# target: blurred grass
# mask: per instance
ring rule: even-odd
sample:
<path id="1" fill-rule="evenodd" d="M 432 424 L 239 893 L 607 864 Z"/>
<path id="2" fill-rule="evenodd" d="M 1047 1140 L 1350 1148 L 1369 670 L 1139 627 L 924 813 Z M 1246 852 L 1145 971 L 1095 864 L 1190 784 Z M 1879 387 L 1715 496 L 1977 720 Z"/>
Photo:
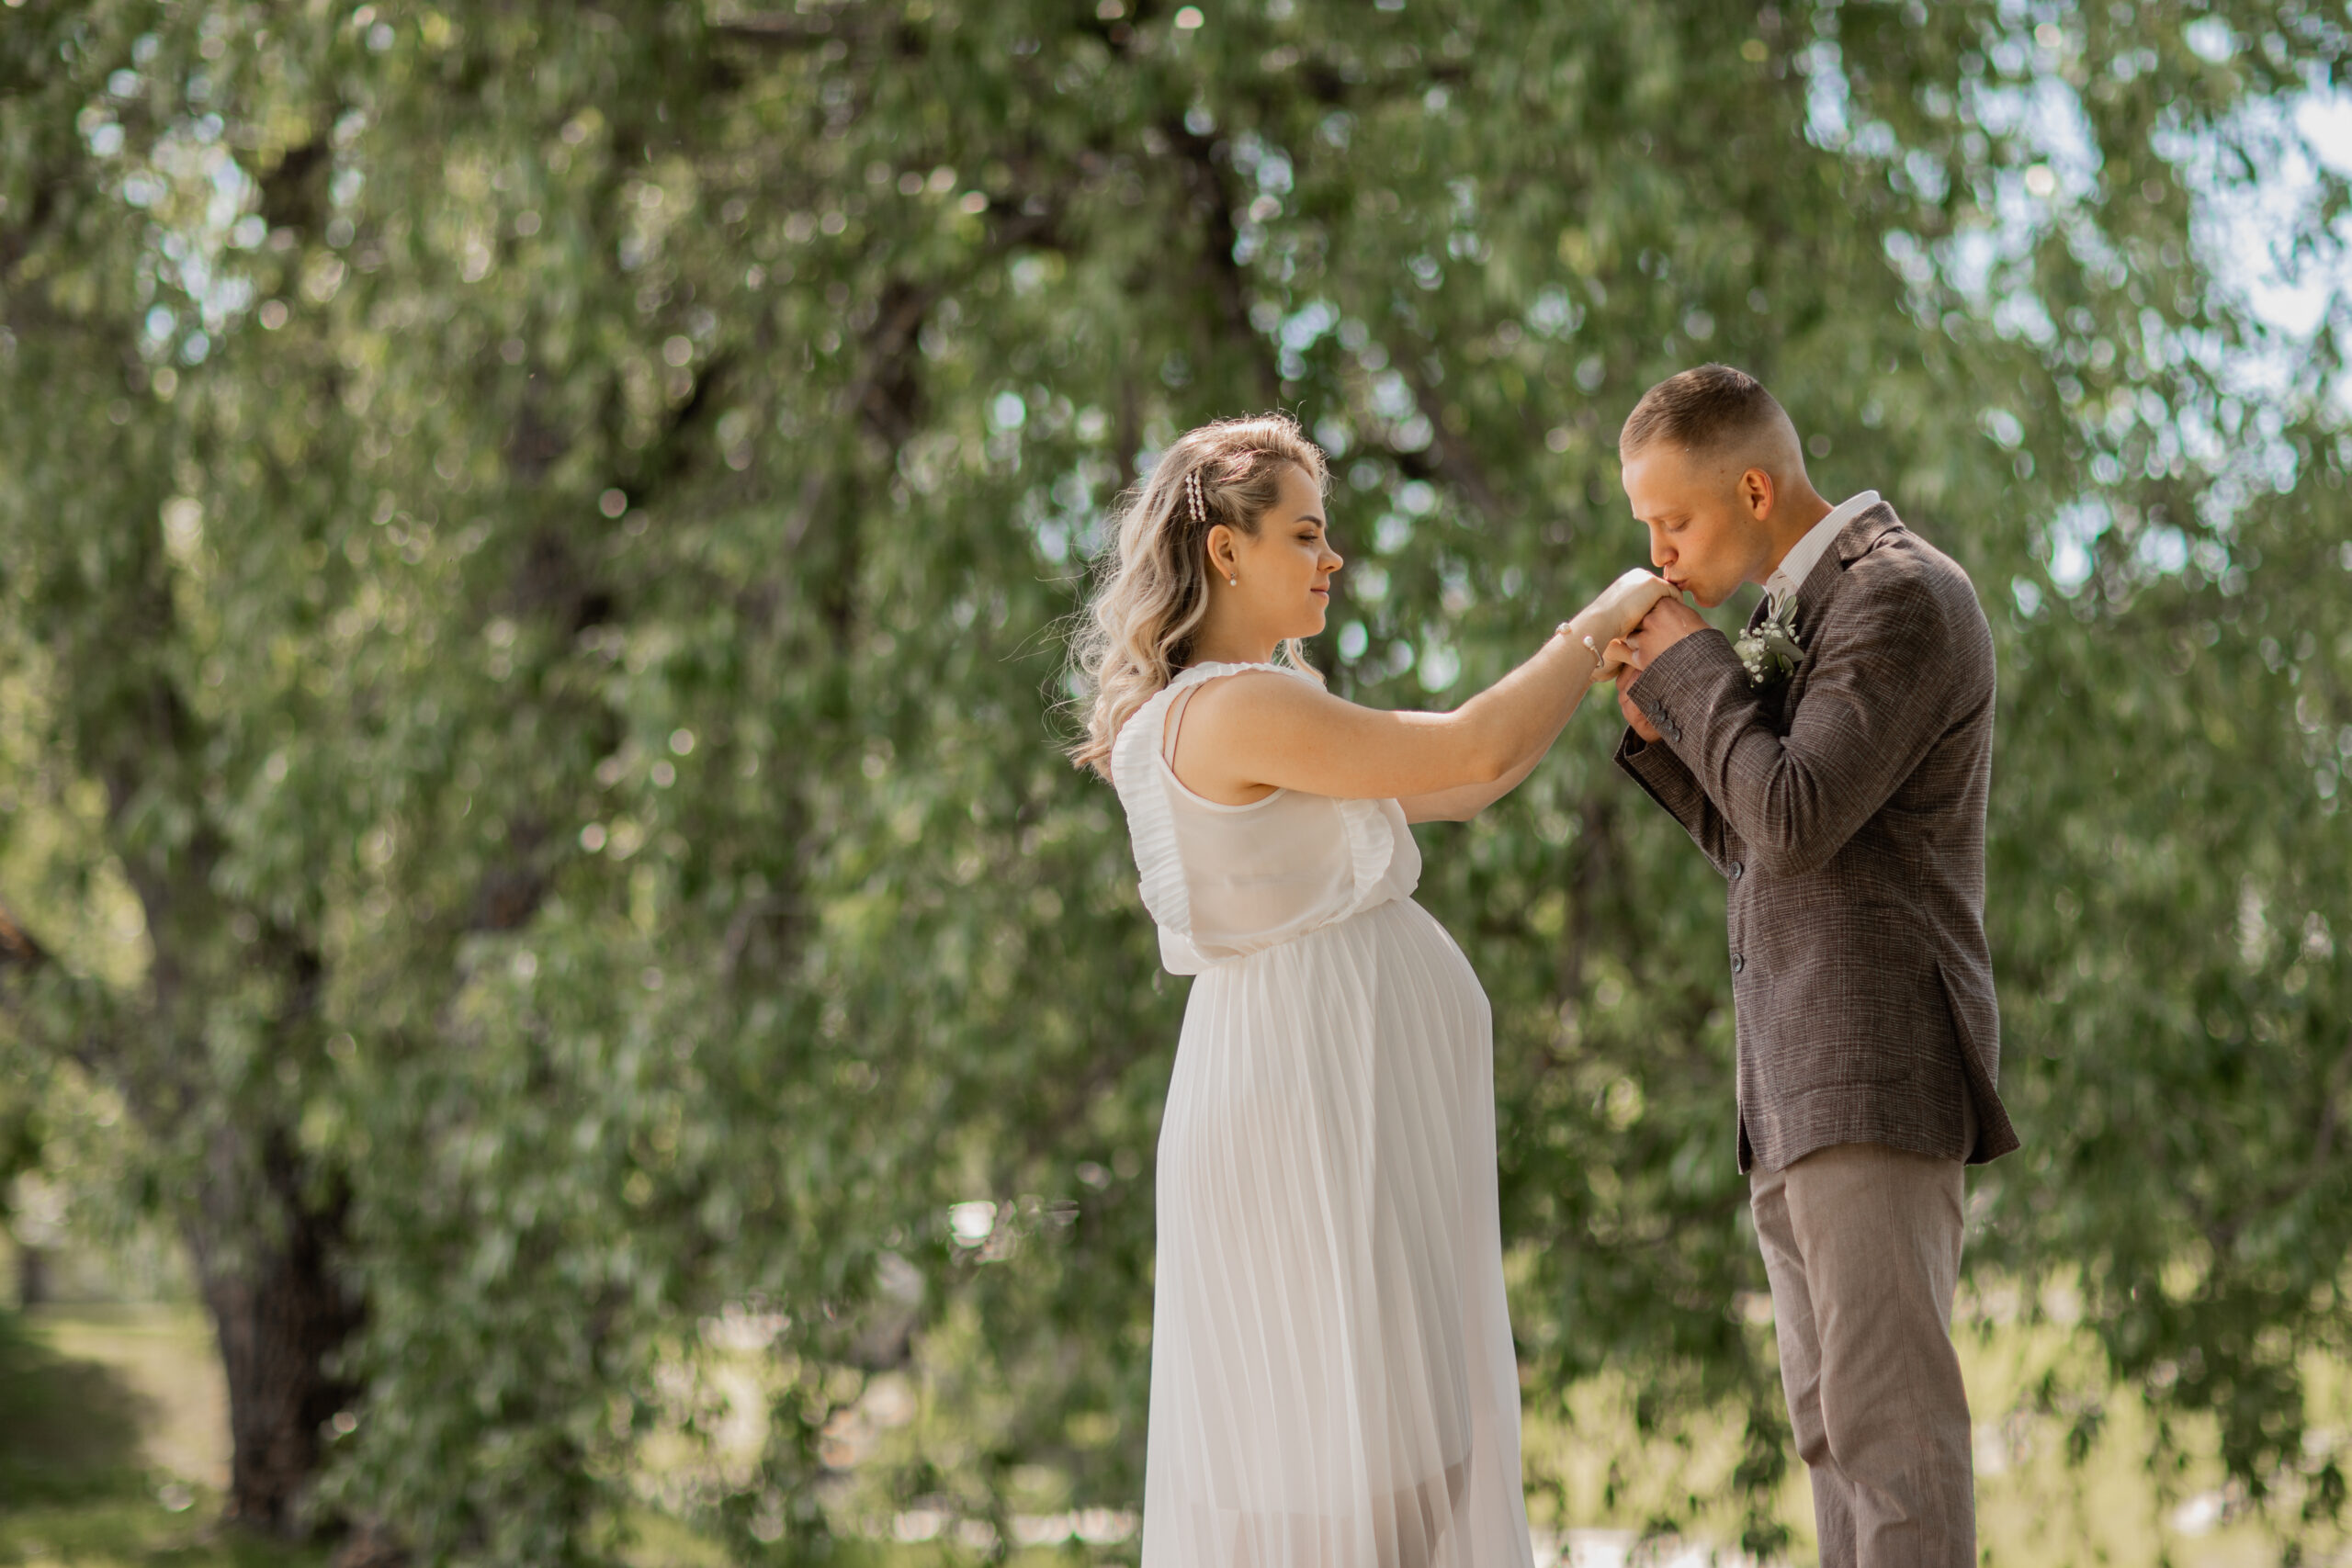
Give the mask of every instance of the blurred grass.
<path id="1" fill-rule="evenodd" d="M 2061 1320 L 2020 1321 L 2015 1292 L 1995 1289 L 1959 1303 L 1954 1328 L 1974 1422 L 1979 1559 L 1985 1568 L 2264 1568 L 2283 1561 L 2279 1542 L 2226 1493 L 2211 1419 L 2173 1417 L 2169 1454 L 2157 1456 L 2158 1418 L 2133 1390 L 2109 1382 L 2096 1346 Z M 1676 1436 L 1644 1437 L 1634 1422 L 1634 1388 L 1603 1377 L 1574 1389 L 1564 1409 L 1528 1410 L 1523 1433 L 1531 1520 L 1539 1530 L 1601 1527 L 1638 1532 L 1648 1519 L 1682 1517 L 1693 1540 L 1725 1544 L 1737 1540 L 1737 1518 L 1728 1508 L 1701 1509 L 1694 1500 L 1724 1494 L 1739 1453 L 1738 1430 L 1730 1421 L 1700 1424 Z M 2312 1428 L 2339 1430 L 2352 1424 L 2352 1367 L 2315 1359 L 2306 1367 Z M 1776 1515 L 1791 1532 L 1790 1563 L 1817 1562 L 1809 1482 L 1793 1454 Z M 2340 1531 L 2305 1562 L 2352 1564 L 2352 1541 Z M 2091 1438 L 2078 1449 L 2071 1440 L 2079 1430 Z M 1769 1317 L 1750 1325 L 1769 1336 Z"/>
<path id="2" fill-rule="evenodd" d="M 322 1568 L 329 1554 L 257 1540 L 216 1525 L 226 1465 L 224 1393 L 206 1323 L 192 1306 L 71 1306 L 0 1316 L 0 1563 L 90 1568 Z M 2018 1322 L 2016 1302 L 1995 1295 L 1962 1301 L 1958 1337 L 1976 1422 L 1981 1560 L 1990 1568 L 2246 1568 L 2278 1562 L 2278 1546 L 2255 1520 L 2224 1516 L 2211 1427 L 2176 1423 L 2177 1465 L 2152 1467 L 2155 1419 L 2132 1392 L 2108 1383 L 2094 1348 L 2060 1322 Z M 1579 1387 L 1563 1409 L 1530 1409 L 1525 1430 L 1532 1518 L 1538 1527 L 1639 1530 L 1651 1518 L 1683 1516 L 1696 1541 L 1729 1542 L 1736 1522 L 1690 1506 L 1720 1488 L 1736 1457 L 1736 1432 L 1700 1427 L 1675 1439 L 1643 1436 L 1633 1422 L 1633 1389 L 1604 1379 Z M 725 1568 L 718 1545 L 679 1521 L 649 1510 L 632 1519 L 634 1568 Z M 944 1543 L 846 1542 L 843 1568 L 956 1568 L 977 1555 Z M 2315 1427 L 2352 1424 L 2352 1370 L 2332 1363 L 2311 1368 Z M 1792 1564 L 1814 1562 L 1809 1495 L 1801 1467 L 1792 1467 L 1779 1512 L 1792 1532 Z M 1132 1560 L 1133 1543 L 1123 1549 L 1035 1549 L 1012 1554 L 1017 1568 Z M 2099 1435 L 2076 1455 L 2069 1433 L 2086 1423 Z"/>
<path id="3" fill-rule="evenodd" d="M 78 1303 L 43 1307 L 22 1316 L 22 1327 L 57 1358 L 105 1371 L 139 1402 L 137 1464 L 202 1490 L 225 1491 L 228 1480 L 226 1388 L 209 1320 L 192 1305 Z"/>
<path id="4" fill-rule="evenodd" d="M 224 1472 L 225 1417 L 220 1371 L 203 1319 L 187 1308 L 98 1306 L 46 1309 L 28 1314 L 0 1312 L 0 1563 L 107 1568 L 172 1564 L 201 1568 L 316 1568 L 327 1554 L 263 1540 L 218 1526 L 220 1497 L 206 1478 Z"/>
<path id="5" fill-rule="evenodd" d="M 0 1501 L 12 1512 L 25 1505 L 108 1496 L 137 1491 L 140 1480 L 140 1438 L 147 1410 L 144 1399 L 116 1369 L 93 1361 L 70 1359 L 37 1337 L 16 1314 L 0 1313 Z"/>
<path id="6" fill-rule="evenodd" d="M 218 1525 L 219 1496 L 192 1491 L 187 1503 L 175 1511 L 148 1494 L 0 1509 L 0 1563 L 60 1568 L 321 1568 L 329 1554 L 322 1549 L 295 1548 Z"/>

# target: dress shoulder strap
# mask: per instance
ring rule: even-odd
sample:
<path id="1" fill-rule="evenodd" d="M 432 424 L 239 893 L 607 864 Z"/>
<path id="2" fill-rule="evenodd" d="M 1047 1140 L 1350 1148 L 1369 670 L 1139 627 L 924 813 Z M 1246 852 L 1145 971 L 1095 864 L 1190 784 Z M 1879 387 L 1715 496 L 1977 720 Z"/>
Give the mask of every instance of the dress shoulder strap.
<path id="1" fill-rule="evenodd" d="M 1159 720 L 1159 750 L 1162 758 L 1173 770 L 1177 741 L 1187 708 L 1200 688 L 1211 680 L 1251 671 L 1262 671 L 1295 675 L 1301 673 L 1291 667 L 1264 661 L 1206 662 L 1182 669 L 1153 700 L 1166 705 Z"/>
<path id="2" fill-rule="evenodd" d="M 1178 671 L 1170 682 L 1128 716 L 1113 743 L 1112 768 L 1114 781 L 1125 800 L 1133 773 L 1130 758 L 1138 754 L 1147 758 L 1156 750 L 1166 756 L 1170 706 L 1188 703 L 1200 684 L 1223 676 L 1261 670 L 1312 681 L 1312 677 L 1287 666 L 1269 662 L 1249 661 L 1245 662 L 1204 662 Z"/>
<path id="3" fill-rule="evenodd" d="M 1169 705 L 1162 722 L 1161 754 L 1172 770 L 1175 764 L 1178 740 L 1189 704 L 1201 688 L 1203 682 L 1195 682 L 1178 689 Z"/>

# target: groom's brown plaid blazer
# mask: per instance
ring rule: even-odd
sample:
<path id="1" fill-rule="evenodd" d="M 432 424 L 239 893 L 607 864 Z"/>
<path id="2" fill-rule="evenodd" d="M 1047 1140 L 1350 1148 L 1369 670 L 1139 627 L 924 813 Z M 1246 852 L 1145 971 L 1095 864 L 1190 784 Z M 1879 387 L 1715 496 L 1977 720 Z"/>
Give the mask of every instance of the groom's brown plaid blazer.
<path id="1" fill-rule="evenodd" d="M 1984 922 L 1985 818 L 1995 705 L 1995 663 L 1988 626 L 1964 571 L 1909 531 L 1884 502 L 1857 514 L 1800 586 L 1793 620 L 1804 655 L 1785 682 L 1758 692 L 1720 632 L 1694 632 L 1664 651 L 1629 690 L 1664 741 L 1646 745 L 1629 729 L 1618 753 L 1620 764 L 1680 821 L 1728 881 L 1728 960 L 1736 1002 L 1740 1169 L 1778 1169 L 1825 1145 L 1868 1142 L 1979 1164 L 2019 1146 L 1998 1095 L 1998 1011 Z M 1964 1148 L 1962 1096 L 1973 1100 L 1978 1138 Z"/>

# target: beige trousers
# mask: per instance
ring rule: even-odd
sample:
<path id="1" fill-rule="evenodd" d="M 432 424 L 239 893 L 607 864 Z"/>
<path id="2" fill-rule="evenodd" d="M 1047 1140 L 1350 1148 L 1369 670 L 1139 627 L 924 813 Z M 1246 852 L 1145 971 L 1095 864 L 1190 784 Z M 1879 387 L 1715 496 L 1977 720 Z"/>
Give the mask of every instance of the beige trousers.
<path id="1" fill-rule="evenodd" d="M 1810 1470 L 1822 1568 L 1973 1568 L 1975 1559 L 1971 1419 L 1949 1327 L 1962 1242 L 1963 1165 L 1869 1143 L 1819 1149 L 1779 1172 L 1751 1172 L 1751 1206 L 1770 1284 L 1782 1378 L 1798 1451 Z"/>

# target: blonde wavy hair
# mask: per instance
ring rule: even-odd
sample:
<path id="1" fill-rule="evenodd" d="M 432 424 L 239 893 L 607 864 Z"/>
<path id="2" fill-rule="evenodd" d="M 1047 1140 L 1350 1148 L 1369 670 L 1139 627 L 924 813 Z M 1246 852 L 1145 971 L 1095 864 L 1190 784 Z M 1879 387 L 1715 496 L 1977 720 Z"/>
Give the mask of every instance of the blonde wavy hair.
<path id="1" fill-rule="evenodd" d="M 1189 432 L 1162 453 L 1146 479 L 1123 497 L 1115 519 L 1115 547 L 1097 558 L 1095 588 L 1070 639 L 1073 668 L 1091 700 L 1084 739 L 1068 749 L 1073 762 L 1110 777 L 1110 750 L 1122 725 L 1193 660 L 1193 638 L 1207 614 L 1210 586 L 1204 538 L 1218 523 L 1253 538 L 1277 500 L 1283 468 L 1298 467 L 1323 493 L 1329 479 L 1326 456 L 1286 413 L 1279 412 L 1215 422 Z M 1282 660 L 1319 679 L 1295 638 L 1282 644 Z M 1194 475 L 1203 514 L 1195 516 L 1187 493 Z"/>

